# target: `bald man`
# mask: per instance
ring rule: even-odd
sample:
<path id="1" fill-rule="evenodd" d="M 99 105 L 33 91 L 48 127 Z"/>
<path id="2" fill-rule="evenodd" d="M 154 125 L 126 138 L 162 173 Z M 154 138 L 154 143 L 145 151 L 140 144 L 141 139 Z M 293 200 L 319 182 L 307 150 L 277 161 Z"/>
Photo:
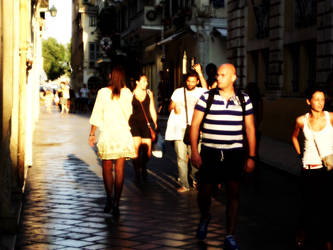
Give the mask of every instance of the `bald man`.
<path id="1" fill-rule="evenodd" d="M 234 84 L 237 78 L 234 65 L 227 63 L 220 66 L 217 72 L 217 88 L 212 89 L 201 96 L 196 105 L 192 120 L 191 129 L 191 136 L 192 164 L 198 168 L 198 179 L 199 183 L 198 190 L 198 205 L 201 213 L 201 217 L 197 232 L 197 237 L 200 241 L 206 238 L 208 224 L 211 218 L 210 211 L 211 198 L 214 185 L 222 183 L 226 183 L 227 201 L 226 217 L 227 219 L 227 234 L 225 242 L 225 246 L 231 249 L 238 249 L 234 236 L 239 204 L 239 191 L 241 175 L 244 170 L 249 173 L 253 171 L 255 166 L 255 130 L 252 104 L 248 96 L 244 93 L 236 94 Z M 205 118 L 204 116 L 210 91 L 213 96 L 213 100 Z M 246 130 L 246 138 L 248 142 L 248 152 L 245 152 L 243 141 L 243 130 Z M 201 122 L 202 141 L 200 155 L 198 149 L 198 140 Z"/>

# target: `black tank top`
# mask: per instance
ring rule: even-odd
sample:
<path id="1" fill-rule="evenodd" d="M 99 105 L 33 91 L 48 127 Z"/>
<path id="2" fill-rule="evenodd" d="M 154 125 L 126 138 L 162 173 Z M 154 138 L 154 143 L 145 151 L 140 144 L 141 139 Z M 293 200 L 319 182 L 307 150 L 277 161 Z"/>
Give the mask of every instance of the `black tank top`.
<path id="1" fill-rule="evenodd" d="M 146 120 L 141 106 L 140 102 L 136 97 L 134 94 L 132 101 L 133 112 L 130 119 L 133 123 L 132 123 L 133 125 L 137 122 L 141 123 L 142 122 L 146 123 Z M 144 107 L 145 112 L 150 124 L 153 124 L 151 116 L 149 107 L 150 105 L 150 98 L 147 92 L 146 95 L 146 96 L 142 103 L 143 109 Z"/>

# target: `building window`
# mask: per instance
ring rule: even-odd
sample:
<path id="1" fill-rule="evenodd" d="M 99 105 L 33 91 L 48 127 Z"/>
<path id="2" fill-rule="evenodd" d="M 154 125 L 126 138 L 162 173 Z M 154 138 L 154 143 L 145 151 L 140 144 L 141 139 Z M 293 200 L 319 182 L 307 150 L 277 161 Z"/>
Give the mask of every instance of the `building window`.
<path id="1" fill-rule="evenodd" d="M 311 26 L 316 24 L 317 5 L 317 1 L 315 0 L 296 0 L 295 17 L 295 26 L 299 28 L 302 28 Z"/>
<path id="2" fill-rule="evenodd" d="M 97 19 L 96 16 L 89 16 L 89 26 L 92 27 L 96 27 L 97 23 Z"/>
<path id="3" fill-rule="evenodd" d="M 316 45 L 316 41 L 310 41 L 305 44 L 305 51 L 307 58 L 308 64 L 307 77 L 307 81 L 306 83 L 307 87 L 314 85 L 316 82 L 316 60 L 313 59 L 316 58 L 317 58 L 316 52 L 317 48 Z"/>
<path id="4" fill-rule="evenodd" d="M 224 0 L 212 0 L 214 8 L 220 8 L 224 7 Z"/>
<path id="5" fill-rule="evenodd" d="M 263 0 L 259 3 L 256 4 L 254 0 L 251 0 L 251 4 L 253 9 L 256 23 L 256 35 L 257 39 L 261 39 L 265 38 L 269 36 L 269 14 L 270 4 L 269 0 Z"/>
<path id="6" fill-rule="evenodd" d="M 89 68 L 95 68 L 96 64 L 97 56 L 98 58 L 97 52 L 97 48 L 98 48 L 96 43 L 89 43 Z"/>

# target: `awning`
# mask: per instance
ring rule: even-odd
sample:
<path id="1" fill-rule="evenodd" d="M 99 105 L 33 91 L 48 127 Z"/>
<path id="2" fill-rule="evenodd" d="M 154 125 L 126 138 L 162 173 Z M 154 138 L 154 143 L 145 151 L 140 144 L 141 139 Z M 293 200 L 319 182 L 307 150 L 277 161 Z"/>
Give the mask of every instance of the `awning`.
<path id="1" fill-rule="evenodd" d="M 176 39 L 179 38 L 179 37 L 187 32 L 188 32 L 188 30 L 184 30 L 180 32 L 179 32 L 168 37 L 156 43 L 154 43 L 145 47 L 145 52 L 148 52 L 153 50 L 158 46 L 163 45 Z"/>
<path id="2" fill-rule="evenodd" d="M 161 26 L 157 26 L 159 25 L 155 26 L 155 25 L 153 26 L 143 25 L 142 24 L 141 29 L 146 30 L 161 31 L 163 30 L 163 27 Z"/>
<path id="3" fill-rule="evenodd" d="M 188 31 L 182 31 L 180 32 L 179 32 L 168 37 L 158 42 L 157 43 L 158 47 L 160 45 L 162 45 L 171 41 L 177 38 L 183 34 L 187 32 Z"/>
<path id="4" fill-rule="evenodd" d="M 157 43 L 154 43 L 146 47 L 145 48 L 145 52 L 147 52 L 151 51 L 155 49 L 157 45 Z"/>

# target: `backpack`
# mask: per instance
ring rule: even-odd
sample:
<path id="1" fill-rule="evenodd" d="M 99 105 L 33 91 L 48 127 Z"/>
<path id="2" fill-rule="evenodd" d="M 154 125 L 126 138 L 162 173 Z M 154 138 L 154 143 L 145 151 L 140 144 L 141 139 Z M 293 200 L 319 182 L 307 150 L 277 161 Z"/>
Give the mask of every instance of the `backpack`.
<path id="1" fill-rule="evenodd" d="M 242 110 L 243 122 L 242 120 L 243 136 L 243 141 L 245 142 L 246 135 L 245 126 L 245 105 L 246 105 L 243 93 L 242 93 L 241 89 L 238 89 L 234 92 L 236 92 L 236 96 L 238 96 L 241 106 Z M 209 112 L 214 99 L 215 91 L 215 89 L 210 89 L 207 101 L 207 104 L 203 118 L 200 125 L 200 131 L 202 130 L 204 121 L 205 120 L 207 115 Z M 245 143 L 244 145 L 246 145 Z"/>

